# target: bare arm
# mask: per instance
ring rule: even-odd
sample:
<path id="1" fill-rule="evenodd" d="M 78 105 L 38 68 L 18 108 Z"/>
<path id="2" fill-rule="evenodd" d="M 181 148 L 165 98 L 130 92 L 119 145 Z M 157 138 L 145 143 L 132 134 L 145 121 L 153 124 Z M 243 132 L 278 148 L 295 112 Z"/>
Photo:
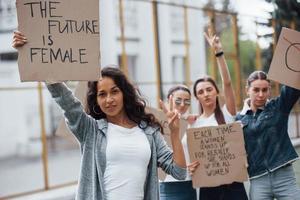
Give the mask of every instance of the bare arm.
<path id="1" fill-rule="evenodd" d="M 236 105 L 234 91 L 233 91 L 231 79 L 227 64 L 225 58 L 224 54 L 220 55 L 221 56 L 216 57 L 218 66 L 220 72 L 224 94 L 226 107 L 230 114 L 235 115 L 236 115 Z M 209 28 L 208 33 L 205 33 L 205 37 L 208 42 L 212 48 L 213 48 L 215 53 L 218 53 L 223 52 L 222 47 L 220 40 L 217 36 L 212 34 L 211 30 Z"/>
<path id="2" fill-rule="evenodd" d="M 184 168 L 186 167 L 186 163 L 184 153 L 183 147 L 180 138 L 180 120 L 177 111 L 173 109 L 173 103 L 172 99 L 169 99 L 169 108 L 168 110 L 162 101 L 160 101 L 160 104 L 168 119 L 168 121 L 169 127 L 171 131 L 171 137 L 170 135 L 173 152 L 173 159 L 176 164 L 181 167 Z M 172 97 L 173 96 L 169 97 L 172 98 Z"/>
<path id="3" fill-rule="evenodd" d="M 69 127 L 72 132 L 76 137 L 80 143 L 84 142 L 87 134 L 93 133 L 93 129 L 96 123 L 94 119 L 89 116 L 84 112 L 84 108 L 79 100 L 73 96 L 73 94 L 65 84 L 51 81 L 47 81 L 46 85 L 50 93 L 57 103 L 61 108 L 64 112 L 65 118 L 67 119 L 67 123 Z M 12 47 L 18 49 L 25 45 L 27 42 L 25 35 L 18 31 L 14 31 L 13 38 Z"/>

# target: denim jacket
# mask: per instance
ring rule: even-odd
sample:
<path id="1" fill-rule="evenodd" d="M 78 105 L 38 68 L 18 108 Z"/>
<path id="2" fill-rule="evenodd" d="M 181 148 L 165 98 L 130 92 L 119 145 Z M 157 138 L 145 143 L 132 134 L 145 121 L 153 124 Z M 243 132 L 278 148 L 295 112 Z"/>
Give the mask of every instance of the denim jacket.
<path id="1" fill-rule="evenodd" d="M 250 178 L 256 178 L 262 176 L 298 159 L 298 156 L 290 140 L 288 133 L 288 118 L 292 108 L 297 101 L 300 95 L 300 90 L 295 89 L 287 86 L 282 86 L 280 96 L 277 97 L 266 102 L 264 108 L 258 109 L 254 114 L 245 100 L 244 109 L 237 115 L 236 120 L 240 120 L 243 125 L 243 129 L 249 167 L 248 166 L 248 171 Z"/>
<path id="2" fill-rule="evenodd" d="M 106 200 L 103 182 L 103 175 L 106 168 L 106 148 L 107 142 L 106 137 L 108 125 L 106 119 L 96 120 L 85 113 L 81 104 L 78 99 L 74 97 L 71 91 L 64 84 L 58 83 L 47 85 L 47 86 L 52 96 L 62 109 L 66 118 L 68 126 L 79 142 L 80 144 L 82 155 L 78 187 L 76 196 L 76 200 Z M 186 169 L 178 166 L 173 160 L 173 154 L 166 144 L 161 133 L 158 128 L 148 126 L 144 123 L 140 123 L 140 127 L 143 127 L 144 132 L 149 142 L 151 150 L 151 157 L 148 166 L 147 174 L 144 187 L 144 200 L 159 200 L 158 181 L 158 176 L 157 167 L 161 167 L 166 173 L 173 175 L 176 179 L 184 180 L 186 176 Z M 126 169 L 124 169 L 124 173 L 126 173 Z"/>

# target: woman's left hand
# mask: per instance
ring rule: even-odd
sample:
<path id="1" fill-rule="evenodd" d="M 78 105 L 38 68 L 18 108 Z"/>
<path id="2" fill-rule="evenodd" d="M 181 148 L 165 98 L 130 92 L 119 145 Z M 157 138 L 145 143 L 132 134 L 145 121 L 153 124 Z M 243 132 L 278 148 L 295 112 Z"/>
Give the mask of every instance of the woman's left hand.
<path id="1" fill-rule="evenodd" d="M 160 101 L 160 105 L 163 111 L 166 115 L 168 120 L 168 125 L 171 131 L 171 133 L 175 133 L 179 134 L 180 123 L 179 114 L 177 110 L 175 109 L 174 108 L 172 96 L 172 94 L 169 99 L 169 102 L 167 107 L 164 102 L 161 99 Z"/>
<path id="2" fill-rule="evenodd" d="M 187 121 L 189 125 L 191 125 L 196 121 L 199 116 L 199 114 L 190 114 L 186 117 L 186 121 Z"/>
<path id="3" fill-rule="evenodd" d="M 189 174 L 191 175 L 189 176 L 193 176 L 193 175 L 197 169 L 200 164 L 200 162 L 199 161 L 195 161 L 191 163 L 187 166 Z"/>

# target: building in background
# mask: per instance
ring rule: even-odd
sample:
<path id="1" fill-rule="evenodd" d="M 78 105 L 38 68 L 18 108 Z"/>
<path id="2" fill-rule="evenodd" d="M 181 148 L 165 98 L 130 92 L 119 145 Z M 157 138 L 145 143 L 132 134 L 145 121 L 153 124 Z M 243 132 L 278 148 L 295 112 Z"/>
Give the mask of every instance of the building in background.
<path id="1" fill-rule="evenodd" d="M 158 9 L 158 23 L 161 71 L 161 77 L 164 95 L 167 91 L 174 83 L 183 83 L 187 81 L 185 77 L 190 76 L 190 80 L 194 80 L 200 75 L 206 73 L 205 45 L 203 36 L 204 26 L 204 19 L 202 11 L 189 9 L 188 12 L 188 32 L 190 73 L 186 74 L 187 70 L 185 64 L 186 54 L 184 20 L 184 13 L 183 8 L 167 5 L 159 4 Z M 126 43 L 125 47 L 128 61 L 128 70 L 130 78 L 137 84 L 139 88 L 147 98 L 152 106 L 156 107 L 158 92 L 156 86 L 156 78 L 157 73 L 156 69 L 153 21 L 152 4 L 141 1 L 123 1 L 124 14 L 125 37 Z M 113 63 L 120 63 L 122 52 L 119 13 L 119 1 L 101 1 L 99 6 L 106 9 L 100 9 L 102 19 L 100 24 L 101 40 L 101 66 Z M 189 5 L 200 7 L 202 2 L 200 1 L 189 1 Z M 186 1 L 182 0 L 170 1 L 169 2 L 182 4 Z"/>
<path id="2" fill-rule="evenodd" d="M 0 140 L 0 159 L 7 157 L 16 155 L 20 156 L 24 155 L 31 156 L 40 155 L 41 151 L 40 132 L 40 118 L 38 93 L 36 89 L 37 83 L 32 82 L 26 83 L 20 83 L 17 61 L 17 52 L 11 47 L 11 43 L 13 30 L 17 30 L 17 17 L 15 5 L 15 1 L 7 0 L 0 0 L 0 108 L 1 112 L 0 119 L 0 137 L 6 140 Z M 188 10 L 188 36 L 185 35 L 184 22 L 184 13 L 183 8 L 166 5 L 158 5 L 158 20 L 161 72 L 161 76 L 163 95 L 174 83 L 185 83 L 188 75 L 192 81 L 206 72 L 205 47 L 203 34 L 204 26 L 203 13 L 198 10 Z M 123 0 L 124 13 L 125 37 L 126 42 L 125 47 L 128 63 L 128 71 L 130 79 L 136 84 L 151 106 L 156 107 L 158 94 L 156 83 L 157 77 L 154 43 L 154 37 L 152 4 L 148 2 L 138 1 L 129 1 Z M 100 1 L 100 29 L 101 65 L 116 64 L 120 65 L 122 53 L 121 42 L 119 7 L 119 0 L 107 1 Z M 49 96 L 48 92 L 44 92 L 44 102 L 46 131 L 48 136 L 52 135 L 59 119 L 59 111 Z M 187 72 L 185 62 L 187 58 L 185 42 L 186 36 L 189 41 L 189 53 L 190 73 L 186 74 Z M 201 7 L 201 1 L 190 1 L 189 5 Z M 184 0 L 170 1 L 170 2 L 182 4 Z M 193 110 L 197 109 L 194 104 Z"/>
<path id="3" fill-rule="evenodd" d="M 28 90 L 23 88 L 36 87 L 36 83 L 21 83 L 19 78 L 17 62 L 17 52 L 11 47 L 13 31 L 17 29 L 17 15 L 15 5 L 15 1 L 5 0 L 0 0 L 0 77 L 0 108 L 1 112 L 0 119 L 0 137 L 3 138 L 0 143 L 0 158 L 7 157 L 14 155 L 21 155 L 25 152 L 32 155 L 35 154 L 40 154 L 41 149 L 40 140 L 38 140 L 40 131 L 39 120 L 37 90 Z M 16 89 L 18 88 L 22 88 L 24 89 Z"/>

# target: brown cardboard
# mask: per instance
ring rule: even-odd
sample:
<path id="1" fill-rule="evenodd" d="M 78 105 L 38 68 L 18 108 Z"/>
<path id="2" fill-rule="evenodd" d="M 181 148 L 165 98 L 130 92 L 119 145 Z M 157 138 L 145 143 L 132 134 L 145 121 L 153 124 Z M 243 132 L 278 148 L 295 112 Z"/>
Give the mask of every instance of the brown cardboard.
<path id="1" fill-rule="evenodd" d="M 87 1 L 77 0 L 61 0 L 51 1 L 47 0 L 43 1 L 29 0 L 17 0 L 16 3 L 19 27 L 18 28 L 26 37 L 28 41 L 23 47 L 19 48 L 19 56 L 18 61 L 20 77 L 21 81 L 53 81 L 76 80 L 97 80 L 100 76 L 100 49 L 99 26 L 99 0 L 91 0 Z"/>
<path id="2" fill-rule="evenodd" d="M 198 160 L 200 164 L 192 176 L 193 188 L 203 187 L 212 187 L 235 182 L 242 182 L 248 180 L 246 150 L 245 152 L 243 133 L 240 123 L 233 123 L 224 125 L 204 127 L 200 128 L 191 128 L 187 129 L 187 141 L 191 162 Z"/>
<path id="3" fill-rule="evenodd" d="M 300 89 L 300 32 L 290 29 L 286 28 L 282 28 L 280 35 L 273 57 L 270 68 L 268 74 L 268 78 L 288 86 Z"/>

